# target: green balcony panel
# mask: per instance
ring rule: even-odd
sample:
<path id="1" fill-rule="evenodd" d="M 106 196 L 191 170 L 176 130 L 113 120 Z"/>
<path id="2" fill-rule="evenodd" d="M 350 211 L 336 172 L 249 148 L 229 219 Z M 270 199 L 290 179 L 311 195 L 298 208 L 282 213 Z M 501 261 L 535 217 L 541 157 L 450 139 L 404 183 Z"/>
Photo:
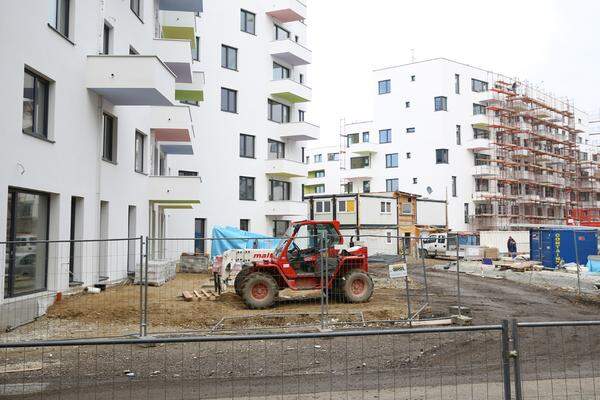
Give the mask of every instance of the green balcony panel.
<path id="1" fill-rule="evenodd" d="M 186 101 L 203 102 L 204 100 L 203 91 L 189 90 L 176 90 L 175 95 L 176 100 L 181 101 Z"/>
<path id="2" fill-rule="evenodd" d="M 297 95 L 290 92 L 284 92 L 280 93 L 273 93 L 272 95 L 280 98 L 290 103 L 299 103 L 308 102 L 309 100 Z"/>
<path id="3" fill-rule="evenodd" d="M 306 186 L 305 184 L 304 189 L 304 193 L 305 195 L 314 194 L 316 193 L 316 186 Z"/>
<path id="4" fill-rule="evenodd" d="M 162 37 L 165 39 L 179 39 L 190 40 L 192 48 L 195 48 L 196 44 L 194 27 L 165 26 L 162 26 Z"/>

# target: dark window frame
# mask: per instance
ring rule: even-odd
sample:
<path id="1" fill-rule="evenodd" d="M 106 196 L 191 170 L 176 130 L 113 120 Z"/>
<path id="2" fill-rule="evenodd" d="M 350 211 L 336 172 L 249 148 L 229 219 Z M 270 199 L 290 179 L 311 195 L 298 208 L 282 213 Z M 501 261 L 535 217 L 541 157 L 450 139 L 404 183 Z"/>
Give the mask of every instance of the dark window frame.
<path id="1" fill-rule="evenodd" d="M 462 145 L 462 130 L 461 125 L 456 125 L 456 144 L 458 145 Z"/>
<path id="2" fill-rule="evenodd" d="M 478 92 L 476 93 L 484 92 L 488 91 L 489 86 L 488 82 L 472 78 L 471 80 L 472 84 L 471 87 L 473 92 Z"/>
<path id="3" fill-rule="evenodd" d="M 278 41 L 279 40 L 289 40 L 291 35 L 290 31 L 284 28 L 277 24 L 274 24 L 274 40 Z M 283 38 L 279 38 L 280 32 L 283 32 L 285 37 Z"/>
<path id="4" fill-rule="evenodd" d="M 385 155 L 386 168 L 398 168 L 399 161 L 398 160 L 398 153 L 390 153 Z"/>
<path id="5" fill-rule="evenodd" d="M 455 94 L 460 94 L 460 76 L 459 74 L 455 74 Z"/>
<path id="6" fill-rule="evenodd" d="M 284 104 L 268 98 L 268 120 L 273 122 L 280 123 L 289 123 L 291 120 L 291 107 Z M 280 116 L 281 122 L 273 117 L 278 113 L 274 112 L 276 107 L 280 107 Z"/>
<path id="7" fill-rule="evenodd" d="M 392 130 L 390 129 L 382 129 L 384 130 L 379 130 L 379 142 L 380 144 L 384 144 L 391 143 L 392 141 Z M 382 141 L 382 133 L 387 138 L 386 141 Z"/>
<path id="8" fill-rule="evenodd" d="M 250 11 L 241 8 L 240 13 L 240 29 L 241 31 L 252 35 L 256 35 L 256 14 Z M 249 16 L 252 16 L 253 22 L 251 25 L 252 29 L 250 31 L 249 24 Z"/>
<path id="9" fill-rule="evenodd" d="M 221 111 L 231 113 L 238 113 L 238 92 L 237 90 L 221 87 Z M 223 98 L 226 94 L 227 102 L 226 108 L 223 107 Z"/>
<path id="10" fill-rule="evenodd" d="M 386 179 L 386 192 L 393 192 L 398 191 L 399 187 L 399 179 L 397 178 L 389 178 L 391 179 Z M 394 188 L 395 185 L 395 190 Z"/>
<path id="11" fill-rule="evenodd" d="M 434 97 L 434 111 L 447 111 L 447 97 L 445 96 L 438 96 Z"/>
<path id="12" fill-rule="evenodd" d="M 24 77 L 23 84 L 25 86 L 25 75 L 30 75 L 33 79 L 33 88 L 32 128 L 31 132 L 27 131 L 23 126 L 21 131 L 25 134 L 48 140 L 49 99 L 50 89 L 50 81 L 29 69 L 25 68 L 24 71 Z M 44 109 L 42 125 L 42 132 L 36 132 L 36 112 L 35 112 L 37 101 L 37 91 L 38 81 L 41 85 L 44 93 L 43 96 L 44 97 L 42 105 Z M 23 92 L 23 104 L 25 101 L 25 93 Z M 26 88 L 23 86 L 23 90 Z"/>
<path id="13" fill-rule="evenodd" d="M 55 25 L 48 23 L 50 27 L 62 36 L 69 39 L 70 31 L 70 16 L 71 4 L 70 0 L 54 0 L 56 5 Z M 61 8 L 58 6 L 61 2 L 67 6 L 62 8 L 62 16 L 61 13 Z M 64 26 L 64 31 L 60 28 Z M 60 22 L 64 22 L 61 26 Z"/>
<path id="14" fill-rule="evenodd" d="M 240 134 L 239 149 L 239 156 L 243 158 L 256 159 L 256 136 L 247 134 Z M 251 141 L 251 155 L 249 154 L 248 147 L 248 143 L 247 139 Z"/>
<path id="15" fill-rule="evenodd" d="M 291 182 L 287 181 L 280 180 L 274 179 L 269 179 L 269 201 L 291 201 Z M 283 188 L 283 199 L 275 199 L 273 190 L 275 186 L 280 184 Z"/>
<path id="16" fill-rule="evenodd" d="M 273 62 L 273 80 L 281 80 L 290 79 L 291 75 L 291 69 L 280 64 L 274 61 Z M 276 71 L 280 71 L 282 72 L 276 75 Z"/>
<path id="17" fill-rule="evenodd" d="M 387 94 L 391 93 L 391 79 L 385 79 L 387 80 L 382 80 L 378 82 L 378 94 L 380 95 Z"/>
<path id="18" fill-rule="evenodd" d="M 371 167 L 371 157 L 369 156 L 358 156 L 356 157 L 351 157 L 350 160 L 350 169 L 356 169 L 367 168 Z M 362 162 L 358 163 L 358 160 L 362 160 Z"/>
<path id="19" fill-rule="evenodd" d="M 221 67 L 230 70 L 234 71 L 238 71 L 238 49 L 234 47 L 223 44 L 221 46 Z M 230 63 L 234 60 L 233 64 Z"/>
<path id="20" fill-rule="evenodd" d="M 240 230 L 244 231 L 249 232 L 250 228 L 250 219 L 240 219 L 240 225 L 239 223 Z"/>
<path id="21" fill-rule="evenodd" d="M 244 201 L 256 201 L 255 191 L 256 193 L 256 177 L 240 176 L 239 179 L 239 200 Z"/>
<path id="22" fill-rule="evenodd" d="M 457 194 L 457 176 L 452 176 L 451 178 L 452 182 L 451 189 L 452 197 L 458 197 Z"/>
<path id="23" fill-rule="evenodd" d="M 448 149 L 442 148 L 438 149 L 436 149 L 436 164 L 449 164 L 449 153 Z"/>
<path id="24" fill-rule="evenodd" d="M 272 154 L 276 155 L 275 159 L 285 159 L 286 151 L 286 146 L 284 142 L 272 139 L 267 139 L 268 145 L 268 149 L 267 153 L 268 155 L 268 159 L 272 159 L 273 158 L 269 158 Z M 272 152 L 271 150 L 272 146 L 276 146 L 276 152 Z"/>
<path id="25" fill-rule="evenodd" d="M 195 44 L 196 44 L 195 48 L 192 48 L 191 50 L 192 56 L 192 60 L 195 61 L 200 61 L 200 38 L 201 37 L 197 36 L 195 38 Z"/>
<path id="26" fill-rule="evenodd" d="M 130 9 L 136 16 L 138 18 L 141 20 L 142 20 L 141 11 L 142 13 L 142 0 L 130 0 Z M 135 4 L 137 4 L 137 9 L 134 9 Z"/>
<path id="27" fill-rule="evenodd" d="M 134 168 L 135 172 L 141 173 L 145 173 L 145 153 L 146 135 L 142 132 L 136 129 L 135 133 L 134 154 Z M 138 140 L 141 136 L 141 154 L 138 154 L 137 150 L 138 150 L 137 146 Z M 141 171 L 138 167 L 138 155 L 141 159 Z"/>
<path id="28" fill-rule="evenodd" d="M 102 150 L 102 160 L 108 162 L 116 164 L 117 156 L 117 136 L 116 132 L 117 126 L 117 118 L 110 114 L 104 112 L 103 114 L 102 135 L 103 133 Z M 107 146 L 107 139 L 106 122 L 111 120 L 110 146 Z M 109 152 L 110 154 L 106 153 Z"/>
<path id="29" fill-rule="evenodd" d="M 103 27 L 102 49 L 102 50 L 101 54 L 105 55 L 109 55 L 110 53 L 110 46 L 111 32 L 113 28 L 105 21 Z"/>

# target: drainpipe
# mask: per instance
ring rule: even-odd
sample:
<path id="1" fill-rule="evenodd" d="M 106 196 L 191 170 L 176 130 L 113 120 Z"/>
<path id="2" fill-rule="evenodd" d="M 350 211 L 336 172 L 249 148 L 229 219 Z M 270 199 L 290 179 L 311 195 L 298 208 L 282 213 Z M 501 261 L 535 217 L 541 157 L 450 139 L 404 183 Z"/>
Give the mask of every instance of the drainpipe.
<path id="1" fill-rule="evenodd" d="M 358 193 L 355 195 L 356 207 L 356 229 L 357 241 L 361 240 L 360 239 L 360 222 L 359 203 L 360 196 Z"/>

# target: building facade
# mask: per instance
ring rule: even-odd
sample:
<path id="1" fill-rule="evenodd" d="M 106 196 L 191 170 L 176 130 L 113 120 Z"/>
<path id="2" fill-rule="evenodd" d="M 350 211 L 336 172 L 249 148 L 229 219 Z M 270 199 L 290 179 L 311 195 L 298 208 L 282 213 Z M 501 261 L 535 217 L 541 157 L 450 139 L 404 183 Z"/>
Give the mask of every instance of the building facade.
<path id="1" fill-rule="evenodd" d="M 453 230 L 505 229 L 523 224 L 556 224 L 577 223 L 577 216 L 585 210 L 597 208 L 596 157 L 586 134 L 587 116 L 573 106 L 572 102 L 556 98 L 526 83 L 475 67 L 445 59 L 434 59 L 374 71 L 375 105 L 372 122 L 345 125 L 340 146 L 340 190 L 353 192 L 402 190 L 440 199 L 448 199 L 448 225 Z"/>

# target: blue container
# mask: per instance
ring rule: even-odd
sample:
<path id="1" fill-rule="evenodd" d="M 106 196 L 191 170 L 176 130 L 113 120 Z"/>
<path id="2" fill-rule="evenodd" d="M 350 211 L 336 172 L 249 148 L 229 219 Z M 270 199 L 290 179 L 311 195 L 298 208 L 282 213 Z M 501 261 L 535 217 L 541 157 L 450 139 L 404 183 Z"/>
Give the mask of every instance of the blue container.
<path id="1" fill-rule="evenodd" d="M 560 229 L 550 228 L 530 229 L 530 259 L 534 261 L 540 261 L 544 267 L 553 269 L 557 268 L 566 263 L 576 262 L 582 265 L 586 265 L 588 256 L 598 254 L 598 231 L 594 229 L 568 228 Z M 577 252 L 576 249 L 575 244 L 577 244 Z"/>

